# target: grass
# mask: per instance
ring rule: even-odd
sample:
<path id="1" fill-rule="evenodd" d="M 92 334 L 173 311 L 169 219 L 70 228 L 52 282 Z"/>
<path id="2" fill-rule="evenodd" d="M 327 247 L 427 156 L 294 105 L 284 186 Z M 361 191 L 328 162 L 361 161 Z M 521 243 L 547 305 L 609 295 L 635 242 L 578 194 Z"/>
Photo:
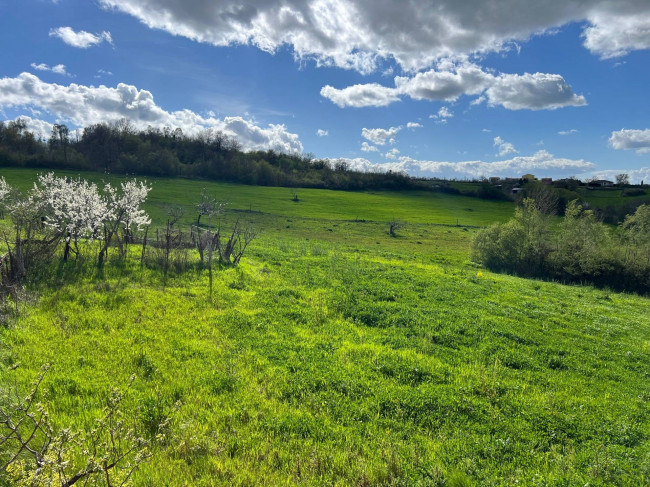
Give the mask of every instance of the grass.
<path id="1" fill-rule="evenodd" d="M 152 187 L 146 206 L 155 223 L 162 224 L 166 220 L 165 208 L 171 204 L 183 207 L 187 211 L 180 223 L 189 224 L 196 220 L 194 208 L 204 187 L 212 197 L 229 202 L 229 209 L 241 212 L 250 211 L 264 214 L 332 220 L 351 220 L 386 221 L 397 219 L 413 223 L 476 225 L 507 221 L 515 211 L 511 202 L 485 202 L 476 198 L 421 191 L 403 192 L 378 191 L 372 192 L 355 192 L 251 186 L 191 180 L 162 178 L 147 178 Z M 10 185 L 25 190 L 31 187 L 40 171 L 21 169 L 2 169 L 2 175 Z M 109 181 L 115 184 L 125 178 L 118 176 L 108 176 L 90 172 L 80 174 L 83 178 L 97 182 Z M 76 177 L 80 173 L 61 171 L 56 174 Z M 298 195 L 298 203 L 292 200 L 295 191 Z"/>
<path id="2" fill-rule="evenodd" d="M 644 200 L 648 198 L 648 191 L 646 190 L 645 195 L 629 196 L 623 196 L 623 190 L 619 188 L 603 189 L 588 189 L 585 187 L 580 187 L 576 191 L 582 198 L 593 206 L 603 208 L 610 206 L 617 206 L 631 201 Z"/>
<path id="3" fill-rule="evenodd" d="M 474 226 L 507 219 L 513 206 L 448 195 L 383 193 L 373 194 L 299 190 L 299 203 L 292 202 L 290 190 L 155 179 L 149 209 L 160 224 L 165 203 L 190 205 L 202 186 L 231 195 L 232 217 L 249 217 L 262 231 L 238 267 L 218 270 L 212 301 L 208 296 L 207 271 L 196 265 L 165 280 L 159 270 L 139 267 L 135 250 L 126 262 L 112 260 L 100 276 L 90 262 L 57 264 L 30 286 L 32 300 L 9 327 L 0 329 L 1 381 L 28 384 L 44 361 L 55 364 L 43 383 L 50 396 L 52 418 L 60 426 L 89 427 L 100 412 L 110 388 L 126 384 L 131 373 L 138 377 L 127 399 L 127 409 L 143 434 L 154 435 L 161 418 L 172 416 L 167 440 L 133 478 L 135 485 L 534 485 L 645 485 L 650 477 L 650 324 L 647 298 L 580 286 L 566 286 L 490 273 L 467 261 L 473 227 L 444 226 L 456 211 L 465 211 Z M 396 237 L 389 237 L 387 222 L 396 216 L 410 222 Z M 10 183 L 29 173 L 6 174 Z M 246 213 L 248 203 L 261 212 Z"/>

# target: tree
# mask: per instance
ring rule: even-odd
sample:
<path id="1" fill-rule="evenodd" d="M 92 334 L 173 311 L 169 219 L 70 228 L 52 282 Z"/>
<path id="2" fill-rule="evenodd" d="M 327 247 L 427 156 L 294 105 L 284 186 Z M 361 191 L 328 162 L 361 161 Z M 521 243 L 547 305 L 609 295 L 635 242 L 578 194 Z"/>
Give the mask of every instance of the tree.
<path id="1" fill-rule="evenodd" d="M 548 215 L 554 215 L 557 213 L 559 200 L 558 193 L 553 189 L 547 186 L 541 184 L 537 184 L 528 192 L 528 197 L 534 201 L 534 205 L 537 210 L 543 214 Z"/>
<path id="2" fill-rule="evenodd" d="M 34 187 L 45 204 L 45 214 L 43 223 L 57 231 L 63 236 L 65 244 L 64 251 L 64 261 L 68 260 L 71 249 L 76 255 L 80 254 L 78 244 L 81 239 L 93 240 L 101 238 L 101 229 L 109 214 L 109 210 L 106 199 L 100 195 L 96 185 L 83 179 L 72 179 L 55 177 L 52 172 L 47 174 L 38 176 L 38 185 Z"/>
<path id="3" fill-rule="evenodd" d="M 619 186 L 621 186 L 630 185 L 629 176 L 627 173 L 620 173 L 622 174 L 618 174 L 615 176 L 616 184 Z"/>
<path id="4" fill-rule="evenodd" d="M 150 443 L 135 433 L 123 418 L 122 403 L 125 394 L 114 388 L 109 398 L 102 417 L 96 420 L 92 430 L 75 432 L 70 429 L 57 429 L 51 420 L 46 404 L 39 401 L 39 389 L 50 366 L 44 366 L 25 397 L 16 386 L 13 390 L 3 389 L 0 395 L 0 443 L 3 447 L 3 453 L 0 457 L 0 472 L 5 472 L 13 485 L 35 487 L 55 486 L 68 487 L 79 483 L 97 485 L 125 485 L 136 469 L 151 456 Z M 161 426 L 167 426 L 168 418 Z M 133 383 L 133 376 L 128 387 Z"/>
<path id="5" fill-rule="evenodd" d="M 200 225 L 200 220 L 203 215 L 209 215 L 214 216 L 220 213 L 225 207 L 225 203 L 220 203 L 215 199 L 211 198 L 209 194 L 205 188 L 204 188 L 201 193 L 199 202 L 195 206 L 198 214 L 196 223 L 197 227 Z"/>
<path id="6" fill-rule="evenodd" d="M 574 199 L 567 206 L 564 219 L 559 226 L 556 236 L 555 250 L 552 256 L 553 264 L 562 275 L 574 278 L 590 277 L 597 278 L 607 273 L 611 266 L 612 254 L 608 229 L 602 223 L 597 220 L 593 211 L 585 208 Z"/>
<path id="7" fill-rule="evenodd" d="M 9 239 L 3 231 L 4 240 L 7 245 L 10 268 L 7 277 L 13 281 L 20 281 L 26 274 L 32 263 L 40 259 L 48 260 L 51 254 L 62 237 L 62 232 L 44 225 L 43 215 L 47 214 L 47 205 L 41 189 L 36 185 L 27 195 L 23 195 L 19 192 L 9 187 L 2 179 L 3 195 L 1 205 L 9 213 L 13 226 L 14 233 L 13 246 L 9 244 Z"/>
<path id="8" fill-rule="evenodd" d="M 64 124 L 54 124 L 49 142 L 50 150 L 53 151 L 58 149 L 62 151 L 64 156 L 64 160 L 67 164 L 68 157 L 69 135 L 69 131 L 68 127 Z"/>
<path id="9" fill-rule="evenodd" d="M 390 236 L 395 237 L 397 237 L 397 231 L 405 227 L 407 223 L 397 220 L 393 220 L 389 222 L 389 232 Z"/>
<path id="10" fill-rule="evenodd" d="M 624 221 L 621 225 L 622 237 L 630 246 L 626 256 L 629 264 L 636 267 L 641 266 L 650 267 L 650 205 L 645 204 L 638 207 L 633 215 L 627 215 Z"/>
<path id="11" fill-rule="evenodd" d="M 221 238 L 220 230 L 217 231 L 213 239 L 216 245 L 219 254 L 220 262 L 237 266 L 247 247 L 257 235 L 257 231 L 249 226 L 242 226 L 239 220 L 237 220 L 230 235 L 227 240 Z"/>
<path id="12" fill-rule="evenodd" d="M 121 192 L 109 184 L 105 186 L 105 192 L 107 199 L 108 210 L 104 219 L 104 242 L 98 258 L 98 264 L 102 266 L 112 239 L 121 229 L 126 236 L 136 227 L 139 231 L 142 227 L 150 224 L 150 219 L 142 207 L 151 188 L 145 182 L 132 180 L 120 184 L 121 188 Z M 123 239 L 118 239 L 120 246 Z"/>

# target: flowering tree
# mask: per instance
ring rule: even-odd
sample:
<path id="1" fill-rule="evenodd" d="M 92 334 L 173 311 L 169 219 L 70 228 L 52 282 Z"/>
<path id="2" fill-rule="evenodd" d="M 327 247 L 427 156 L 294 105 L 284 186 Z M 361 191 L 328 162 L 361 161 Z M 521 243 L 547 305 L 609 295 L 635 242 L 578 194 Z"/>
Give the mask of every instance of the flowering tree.
<path id="1" fill-rule="evenodd" d="M 38 176 L 38 183 L 34 185 L 33 196 L 43 200 L 47 208 L 43 223 L 59 232 L 64 239 L 65 244 L 64 253 L 64 260 L 67 260 L 71 249 L 78 255 L 79 251 L 78 244 L 80 239 L 92 240 L 101 238 L 101 230 L 104 223 L 111 211 L 106 198 L 99 194 L 96 184 L 80 179 L 57 178 L 51 173 Z"/>
<path id="2" fill-rule="evenodd" d="M 102 266 L 113 237 L 122 229 L 125 242 L 133 228 L 140 229 L 144 226 L 148 225 L 151 221 L 146 213 L 141 207 L 151 189 L 145 182 L 131 180 L 120 184 L 121 192 L 109 184 L 105 186 L 108 210 L 105 215 L 103 223 L 104 227 L 104 242 L 98 258 L 98 264 Z M 118 239 L 120 246 L 122 245 L 122 240 Z"/>

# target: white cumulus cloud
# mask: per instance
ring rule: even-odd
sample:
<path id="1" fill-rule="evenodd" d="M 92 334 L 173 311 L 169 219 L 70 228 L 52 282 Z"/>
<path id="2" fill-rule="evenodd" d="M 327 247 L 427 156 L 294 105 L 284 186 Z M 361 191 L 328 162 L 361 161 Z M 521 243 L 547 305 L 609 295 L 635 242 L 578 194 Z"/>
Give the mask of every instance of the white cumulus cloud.
<path id="1" fill-rule="evenodd" d="M 247 44 L 272 53 L 284 45 L 289 45 L 297 59 L 314 59 L 318 65 L 332 65 L 368 73 L 382 66 L 381 60 L 394 60 L 403 70 L 415 72 L 430 67 L 439 59 L 480 53 L 497 52 L 512 46 L 514 41 L 524 42 L 534 35 L 552 35 L 559 27 L 574 22 L 585 22 L 583 34 L 585 47 L 600 57 L 620 56 L 633 50 L 646 49 L 650 46 L 650 3 L 646 0 L 547 0 L 543 2 L 530 0 L 424 0 L 416 2 L 405 2 L 397 0 L 246 0 L 195 0 L 188 2 L 173 0 L 99 0 L 101 5 L 132 15 L 151 28 L 159 29 L 200 42 L 221 46 Z"/>
<path id="2" fill-rule="evenodd" d="M 156 127 L 180 127 L 185 133 L 193 134 L 210 127 L 222 131 L 227 135 L 237 138 L 245 150 L 259 150 L 270 149 L 291 153 L 300 153 L 304 149 L 297 134 L 289 132 L 284 125 L 270 124 L 266 127 L 261 127 L 249 120 L 239 117 L 225 117 L 221 119 L 212 116 L 204 117 L 188 109 L 170 112 L 157 105 L 151 92 L 139 89 L 135 86 L 119 83 L 116 87 L 98 86 L 88 86 L 76 84 L 64 85 L 44 82 L 31 73 L 22 73 L 16 78 L 0 78 L 0 109 L 7 107 L 24 107 L 28 109 L 40 109 L 65 122 L 81 127 L 100 122 L 107 122 L 127 118 L 138 128 L 145 128 L 150 125 Z"/>
<path id="3" fill-rule="evenodd" d="M 328 131 L 323 129 L 318 129 L 316 133 L 318 137 L 324 137 L 329 135 Z"/>
<path id="4" fill-rule="evenodd" d="M 375 146 L 371 145 L 364 141 L 361 146 L 361 150 L 364 152 L 379 152 L 379 149 Z"/>
<path id="5" fill-rule="evenodd" d="M 321 96 L 325 97 L 341 108 L 348 107 L 373 107 L 386 106 L 394 102 L 401 101 L 395 89 L 389 87 L 385 87 L 376 83 L 369 84 L 358 84 L 341 89 L 337 89 L 329 85 L 324 86 L 320 92 Z"/>
<path id="6" fill-rule="evenodd" d="M 561 135 L 570 135 L 580 132 L 576 129 L 569 129 L 571 130 L 559 131 L 558 134 Z"/>
<path id="7" fill-rule="evenodd" d="M 526 73 L 524 75 L 502 74 L 495 78 L 486 92 L 489 105 L 500 105 L 510 110 L 531 109 L 529 110 L 554 109 L 569 106 L 582 106 L 587 104 L 584 96 L 575 94 L 562 76 L 555 74 L 536 73 L 532 74 Z"/>
<path id="8" fill-rule="evenodd" d="M 394 77 L 396 89 L 401 95 L 406 95 L 415 100 L 430 100 L 453 101 L 462 95 L 477 95 L 483 93 L 493 76 L 483 71 L 479 66 L 469 63 L 463 63 L 457 66 L 446 62 L 438 65 L 436 69 L 418 73 L 412 77 Z"/>
<path id="9" fill-rule="evenodd" d="M 31 63 L 31 67 L 36 70 L 41 71 L 47 71 L 62 75 L 70 75 L 67 73 L 65 65 L 61 64 L 56 65 L 51 67 L 44 63 L 35 64 L 37 63 Z"/>
<path id="10" fill-rule="evenodd" d="M 612 148 L 620 150 L 636 150 L 637 153 L 642 154 L 650 152 L 650 129 L 641 130 L 637 129 L 622 129 L 621 131 L 613 131 L 609 139 L 609 144 Z"/>
<path id="11" fill-rule="evenodd" d="M 106 42 L 113 45 L 113 40 L 110 32 L 105 31 L 100 33 L 94 34 L 84 31 L 75 32 L 71 27 L 65 26 L 50 30 L 49 35 L 60 39 L 65 43 L 71 46 L 83 49 Z"/>
<path id="12" fill-rule="evenodd" d="M 433 114 L 428 117 L 437 121 L 436 122 L 436 123 L 441 124 L 446 124 L 449 118 L 453 118 L 454 114 L 448 108 L 443 106 L 438 110 L 437 114 Z"/>
<path id="13" fill-rule="evenodd" d="M 541 150 L 529 156 L 518 156 L 508 159 L 489 162 L 479 160 L 454 162 L 417 160 L 407 156 L 399 157 L 399 161 L 374 164 L 365 158 L 345 159 L 351 169 L 368 172 L 385 172 L 389 171 L 405 173 L 415 177 L 432 177 L 452 179 L 472 179 L 484 176 L 517 177 L 527 173 L 535 173 L 556 178 L 586 173 L 593 170 L 594 164 L 588 161 L 559 158 L 544 150 Z"/>
<path id="14" fill-rule="evenodd" d="M 440 62 L 436 69 L 418 73 L 412 77 L 403 77 L 399 76 L 394 78 L 395 87 L 382 86 L 376 83 L 363 85 L 359 84 L 339 90 L 328 85 L 321 90 L 321 95 L 329 99 L 340 107 L 385 106 L 395 101 L 399 101 L 401 96 L 407 96 L 416 100 L 443 101 L 455 101 L 462 95 L 474 96 L 481 95 L 475 101 L 487 101 L 490 106 L 501 106 L 510 110 L 531 109 L 529 110 L 553 109 L 569 106 L 578 106 L 587 105 L 584 96 L 575 94 L 570 86 L 561 75 L 544 73 L 507 74 L 503 73 L 496 76 L 471 63 L 454 64 L 449 62 Z"/>
<path id="15" fill-rule="evenodd" d="M 440 118 L 451 118 L 454 116 L 452 112 L 447 108 L 449 107 L 441 107 L 436 115 Z"/>
<path id="16" fill-rule="evenodd" d="M 592 24 L 583 31 L 584 46 L 592 52 L 599 55 L 603 59 L 608 59 L 623 56 L 634 50 L 644 50 L 650 48 L 650 16 L 647 9 L 648 5 L 646 2 L 646 10 L 638 12 L 626 12 L 622 9 L 617 9 L 612 4 L 613 8 L 591 14 L 589 20 Z"/>
<path id="17" fill-rule="evenodd" d="M 615 180 L 616 175 L 623 173 L 628 174 L 631 184 L 638 184 L 642 183 L 647 184 L 650 182 L 650 167 L 642 167 L 642 168 L 627 170 L 618 169 L 614 170 L 607 170 L 597 171 L 591 174 L 594 178 L 601 179 Z"/>
<path id="18" fill-rule="evenodd" d="M 498 148 L 498 152 L 499 156 L 503 156 L 509 154 L 518 153 L 513 144 L 505 141 L 499 136 L 498 136 L 493 139 L 494 144 L 493 145 Z"/>
<path id="19" fill-rule="evenodd" d="M 410 129 L 415 130 L 413 129 L 422 128 L 423 126 L 423 125 L 417 122 L 408 122 L 407 124 L 407 128 Z"/>
<path id="20" fill-rule="evenodd" d="M 35 119 L 25 115 L 23 115 L 17 118 L 22 120 L 25 124 L 28 131 L 34 134 L 37 139 L 46 139 L 50 137 L 53 128 L 53 124 L 39 119 Z"/>
<path id="21" fill-rule="evenodd" d="M 391 150 L 384 154 L 384 156 L 386 159 L 390 159 L 394 160 L 397 159 L 397 158 L 400 153 L 400 151 L 396 148 L 391 149 Z"/>
<path id="22" fill-rule="evenodd" d="M 394 144 L 395 142 L 395 136 L 398 132 L 402 130 L 402 126 L 392 127 L 388 129 L 376 128 L 374 129 L 362 128 L 362 137 L 375 144 L 381 146 L 387 143 Z"/>

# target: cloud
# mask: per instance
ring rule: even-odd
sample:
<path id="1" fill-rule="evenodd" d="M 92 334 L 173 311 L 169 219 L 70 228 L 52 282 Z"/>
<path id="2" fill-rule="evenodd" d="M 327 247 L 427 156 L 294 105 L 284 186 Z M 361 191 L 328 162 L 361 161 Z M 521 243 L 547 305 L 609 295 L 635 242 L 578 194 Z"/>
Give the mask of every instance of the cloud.
<path id="1" fill-rule="evenodd" d="M 71 46 L 84 49 L 106 42 L 110 44 L 114 44 L 110 32 L 105 31 L 97 34 L 94 34 L 84 31 L 75 32 L 71 27 L 60 27 L 55 29 L 51 29 L 49 33 L 50 36 L 60 38 L 65 43 Z"/>
<path id="2" fill-rule="evenodd" d="M 640 130 L 622 129 L 621 131 L 613 131 L 609 139 L 609 145 L 613 148 L 619 150 L 636 150 L 637 154 L 642 154 L 650 152 L 650 129 Z"/>
<path id="3" fill-rule="evenodd" d="M 388 129 L 384 129 L 378 128 L 372 129 L 362 128 L 362 137 L 377 145 L 383 146 L 387 143 L 394 144 L 395 140 L 394 136 L 403 129 L 400 125 L 399 127 L 391 127 Z"/>
<path id="4" fill-rule="evenodd" d="M 531 109 L 529 110 L 554 109 L 569 106 L 582 106 L 587 104 L 584 96 L 575 94 L 561 75 L 553 74 L 537 73 L 533 74 L 525 73 L 524 75 L 500 74 L 486 91 L 489 106 L 500 105 L 509 110 Z"/>
<path id="5" fill-rule="evenodd" d="M 650 48 L 650 15 L 646 4 L 646 11 L 625 13 L 617 12 L 615 8 L 611 10 L 592 14 L 589 20 L 592 24 L 583 31 L 584 46 L 593 53 L 598 55 L 603 59 L 610 59 L 625 55 L 634 50 L 644 50 Z"/>
<path id="6" fill-rule="evenodd" d="M 569 135 L 580 132 L 576 129 L 569 129 L 571 130 L 559 131 L 558 134 L 561 135 Z"/>
<path id="7" fill-rule="evenodd" d="M 156 127 L 180 127 L 185 133 L 192 134 L 208 128 L 220 130 L 226 134 L 237 139 L 245 150 L 261 150 L 270 149 L 291 153 L 300 153 L 304 149 L 298 135 L 287 131 L 286 126 L 270 124 L 266 127 L 260 127 L 253 122 L 239 117 L 227 117 L 220 119 L 210 116 L 206 118 L 187 109 L 169 112 L 156 104 L 152 93 L 146 90 L 138 90 L 135 86 L 119 83 L 115 88 L 102 85 L 97 87 L 74 84 L 64 85 L 44 82 L 31 73 L 23 73 L 14 78 L 0 78 L 0 108 L 13 107 L 37 108 L 47 112 L 59 120 L 81 127 L 100 122 L 111 121 L 127 118 L 138 128 L 145 128 L 150 125 Z"/>
<path id="8" fill-rule="evenodd" d="M 493 145 L 498 148 L 498 156 L 502 156 L 515 153 L 518 153 L 513 144 L 505 141 L 499 136 L 498 136 L 493 139 L 494 143 Z"/>
<path id="9" fill-rule="evenodd" d="M 487 100 L 486 96 L 482 95 L 477 98 L 473 100 L 470 102 L 470 106 L 477 106 L 481 104 Z"/>
<path id="10" fill-rule="evenodd" d="M 379 152 L 379 149 L 375 146 L 370 145 L 366 142 L 364 141 L 361 146 L 361 150 L 365 152 Z"/>
<path id="11" fill-rule="evenodd" d="M 40 139 L 44 139 L 48 138 L 51 134 L 53 128 L 53 124 L 39 119 L 35 119 L 25 115 L 18 117 L 18 118 L 25 122 L 26 128 L 28 131 L 34 134 L 36 138 Z"/>
<path id="12" fill-rule="evenodd" d="M 343 89 L 337 89 L 329 85 L 324 86 L 320 92 L 321 96 L 328 99 L 341 108 L 348 107 L 375 107 L 386 106 L 394 102 L 401 101 L 395 89 L 383 86 L 375 83 L 369 84 L 359 84 L 347 87 Z"/>
<path id="13" fill-rule="evenodd" d="M 435 69 L 419 73 L 412 77 L 395 77 L 395 86 L 400 95 L 406 95 L 415 100 L 430 100 L 453 101 L 462 95 L 477 95 L 482 93 L 486 88 L 490 80 L 493 76 L 485 72 L 478 65 L 467 63 L 456 65 L 444 63 Z"/>
<path id="14" fill-rule="evenodd" d="M 447 119 L 452 118 L 453 118 L 454 114 L 446 107 L 441 107 L 437 113 L 438 114 L 433 114 L 428 117 L 435 120 L 437 120 L 436 123 L 441 124 L 445 124 L 447 123 Z"/>
<path id="15" fill-rule="evenodd" d="M 31 63 L 31 67 L 36 70 L 41 71 L 48 71 L 53 73 L 58 74 L 69 76 L 69 73 L 67 73 L 65 65 L 61 64 L 56 65 L 51 67 L 44 63 L 37 64 L 35 63 Z"/>
<path id="16" fill-rule="evenodd" d="M 602 57 L 619 56 L 636 49 L 647 49 L 650 44 L 650 5 L 647 0 L 588 0 L 577 2 L 562 0 L 547 0 L 543 2 L 516 2 L 500 0 L 440 0 L 425 2 L 403 2 L 392 0 L 225 0 L 195 0 L 188 2 L 173 0 L 99 0 L 102 6 L 132 15 L 151 28 L 159 29 L 200 42 L 221 46 L 248 44 L 271 53 L 285 45 L 290 46 L 297 60 L 312 59 L 319 65 L 343 67 L 368 73 L 383 67 L 383 60 L 394 60 L 403 70 L 415 72 L 430 67 L 439 59 L 474 54 L 503 51 L 535 35 L 553 35 L 561 26 L 574 22 L 586 22 L 583 34 L 585 48 Z"/>
<path id="17" fill-rule="evenodd" d="M 441 118 L 451 118 L 454 116 L 452 112 L 446 107 L 441 107 L 437 114 L 438 117 Z"/>
<path id="18" fill-rule="evenodd" d="M 424 126 L 419 123 L 415 122 L 408 122 L 406 126 L 407 126 L 408 129 L 412 129 L 413 130 L 417 128 L 421 128 Z"/>
<path id="19" fill-rule="evenodd" d="M 642 167 L 642 168 L 627 170 L 615 169 L 617 170 L 609 170 L 597 171 L 592 174 L 598 179 L 605 179 L 614 180 L 616 175 L 619 174 L 624 173 L 628 174 L 631 184 L 639 184 L 642 182 L 647 185 L 650 180 L 650 167 Z"/>
<path id="20" fill-rule="evenodd" d="M 95 78 L 100 78 L 103 76 L 113 76 L 113 73 L 110 71 L 102 69 L 99 69 L 94 77 Z"/>
<path id="21" fill-rule="evenodd" d="M 359 84 L 338 90 L 328 85 L 321 90 L 321 95 L 329 99 L 342 108 L 349 106 L 357 107 L 384 106 L 399 100 L 401 96 L 407 96 L 415 100 L 444 101 L 454 101 L 463 95 L 473 96 L 480 95 L 477 100 L 487 100 L 489 106 L 501 106 L 510 110 L 531 109 L 529 110 L 553 109 L 570 106 L 582 106 L 587 104 L 584 96 L 575 94 L 570 86 L 561 75 L 544 73 L 504 74 L 494 75 L 485 71 L 475 64 L 463 62 L 459 64 L 448 62 L 440 62 L 436 69 L 418 73 L 412 77 L 394 77 L 395 88 L 383 86 L 376 83 L 363 85 Z"/>
<path id="22" fill-rule="evenodd" d="M 317 133 L 316 131 L 317 136 L 322 137 L 328 136 L 329 134 L 327 130 L 319 129 L 318 128 Z"/>
<path id="23" fill-rule="evenodd" d="M 386 159 L 390 159 L 394 160 L 397 159 L 397 158 L 400 153 L 400 151 L 396 148 L 391 149 L 391 150 L 384 154 L 384 156 Z"/>
<path id="24" fill-rule="evenodd" d="M 485 176 L 518 177 L 526 173 L 541 173 L 549 177 L 565 177 L 593 170 L 595 164 L 581 159 L 575 160 L 556 157 L 545 150 L 541 150 L 530 156 L 517 156 L 510 159 L 491 162 L 480 161 L 445 162 L 418 160 L 405 156 L 400 157 L 398 161 L 375 164 L 364 158 L 345 159 L 351 169 L 368 172 L 402 172 L 415 177 L 432 177 L 454 179 L 471 179 Z"/>

